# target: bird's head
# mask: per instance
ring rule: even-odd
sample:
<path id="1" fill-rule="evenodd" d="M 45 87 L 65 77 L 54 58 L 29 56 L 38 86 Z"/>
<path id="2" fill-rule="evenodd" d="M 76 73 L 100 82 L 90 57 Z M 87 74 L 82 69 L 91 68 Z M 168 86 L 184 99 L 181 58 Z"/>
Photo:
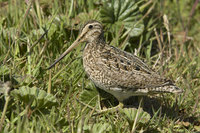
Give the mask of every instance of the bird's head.
<path id="1" fill-rule="evenodd" d="M 89 21 L 81 28 L 79 36 L 77 38 L 69 48 L 54 62 L 48 69 L 52 68 L 57 63 L 62 59 L 77 46 L 81 43 L 84 42 L 90 43 L 97 40 L 102 39 L 103 33 L 103 27 L 101 23 L 97 21 L 93 20 Z"/>

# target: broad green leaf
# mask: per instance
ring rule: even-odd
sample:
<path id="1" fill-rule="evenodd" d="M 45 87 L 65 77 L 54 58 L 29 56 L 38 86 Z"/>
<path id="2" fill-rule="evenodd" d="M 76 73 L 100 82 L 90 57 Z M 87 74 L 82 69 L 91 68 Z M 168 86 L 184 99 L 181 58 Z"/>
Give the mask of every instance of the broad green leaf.
<path id="1" fill-rule="evenodd" d="M 93 133 L 103 133 L 107 132 L 112 131 L 112 129 L 111 124 L 107 123 L 106 123 L 100 122 L 102 123 L 98 123 L 92 124 L 84 125 L 84 128 L 83 129 L 87 132 L 88 131 L 89 133 L 89 131 Z"/>
<path id="2" fill-rule="evenodd" d="M 133 124 L 135 120 L 137 120 L 136 123 L 143 123 L 143 124 L 148 122 L 150 119 L 150 115 L 146 112 L 141 109 L 131 108 L 125 108 L 121 110 L 123 111 L 122 112 L 129 123 L 131 125 Z"/>
<path id="3" fill-rule="evenodd" d="M 144 25 L 142 20 L 142 16 L 135 0 L 114 0 L 116 1 L 108 2 L 104 2 L 104 6 L 101 8 L 100 15 L 101 18 L 103 23 L 114 26 L 113 28 L 119 27 L 120 25 L 124 25 L 124 27 L 126 30 L 125 34 L 122 36 L 129 34 L 131 37 L 140 35 L 143 31 L 144 29 Z"/>
<path id="4" fill-rule="evenodd" d="M 12 91 L 12 93 L 11 93 L 13 97 L 21 101 L 27 105 L 29 104 L 32 106 L 30 107 L 40 108 L 51 107 L 56 104 L 57 104 L 57 101 L 55 97 L 51 94 L 49 94 L 45 91 L 35 87 L 29 88 L 31 87 L 24 86 L 20 88 L 18 89 L 20 90 L 15 89 L 17 90 Z"/>

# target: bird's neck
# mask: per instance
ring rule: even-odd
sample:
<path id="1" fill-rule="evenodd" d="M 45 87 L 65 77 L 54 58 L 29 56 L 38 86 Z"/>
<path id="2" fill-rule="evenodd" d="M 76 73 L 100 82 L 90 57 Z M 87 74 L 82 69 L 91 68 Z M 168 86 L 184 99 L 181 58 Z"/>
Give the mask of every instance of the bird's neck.
<path id="1" fill-rule="evenodd" d="M 86 43 L 86 45 L 84 49 L 84 52 L 89 51 L 96 51 L 100 50 L 104 48 L 106 44 L 105 42 L 101 42 L 97 41 L 99 42 L 95 41 L 91 41 L 93 42 Z"/>
<path id="2" fill-rule="evenodd" d="M 106 44 L 105 39 L 103 35 L 103 34 L 104 33 L 100 34 L 98 38 L 93 40 L 93 41 L 86 43 L 85 51 L 86 49 L 86 51 L 89 50 L 95 50 L 93 51 L 98 50 L 99 50 L 104 48 Z"/>

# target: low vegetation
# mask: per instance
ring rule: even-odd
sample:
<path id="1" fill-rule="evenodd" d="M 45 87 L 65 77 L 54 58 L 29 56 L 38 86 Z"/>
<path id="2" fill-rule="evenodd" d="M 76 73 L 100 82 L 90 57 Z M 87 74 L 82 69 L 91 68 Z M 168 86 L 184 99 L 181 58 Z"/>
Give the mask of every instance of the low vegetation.
<path id="1" fill-rule="evenodd" d="M 165 1 L 159 0 L 92 0 L 88 1 L 78 0 L 53 0 L 50 2 L 46 0 L 0 0 L 0 7 L 0 94 L 0 132 L 79 132 L 115 132 L 119 133 L 124 132 L 183 132 L 200 132 L 200 106 L 199 102 L 200 92 L 200 20 L 200 7 L 199 0 L 180 1 L 176 0 Z M 118 104 L 115 98 L 97 92 L 96 88 L 87 77 L 82 66 L 82 51 L 85 44 L 83 44 L 69 54 L 58 64 L 50 70 L 45 69 L 69 47 L 76 38 L 79 32 L 80 27 L 87 21 L 92 19 L 100 21 L 104 26 L 106 41 L 114 46 L 137 55 L 142 59 L 158 73 L 174 80 L 178 86 L 185 91 L 180 95 L 170 94 L 162 94 L 143 97 L 144 103 L 143 108 L 135 97 L 129 99 L 125 108 L 114 111 L 98 114 L 98 110 L 115 106 Z"/>

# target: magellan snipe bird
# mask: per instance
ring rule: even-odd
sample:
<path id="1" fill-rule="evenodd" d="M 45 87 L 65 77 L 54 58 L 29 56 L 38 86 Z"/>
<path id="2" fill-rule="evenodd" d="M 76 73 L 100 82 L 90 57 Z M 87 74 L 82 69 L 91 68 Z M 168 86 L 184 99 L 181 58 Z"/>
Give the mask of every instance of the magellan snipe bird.
<path id="1" fill-rule="evenodd" d="M 49 69 L 52 67 L 69 53 L 74 48 L 79 44 L 86 41 L 86 45 L 83 52 L 83 63 L 85 71 L 92 82 L 98 87 L 111 94 L 118 99 L 120 103 L 131 96 L 145 95 L 153 93 L 161 93 L 165 92 L 176 93 L 181 93 L 182 89 L 178 88 L 172 81 L 168 80 L 162 76 L 161 76 L 156 73 L 151 69 L 142 61 L 138 57 L 134 55 L 109 45 L 105 41 L 104 34 L 102 25 L 100 22 L 92 20 L 86 23 L 82 28 L 80 34 L 73 44 L 49 67 Z"/>

